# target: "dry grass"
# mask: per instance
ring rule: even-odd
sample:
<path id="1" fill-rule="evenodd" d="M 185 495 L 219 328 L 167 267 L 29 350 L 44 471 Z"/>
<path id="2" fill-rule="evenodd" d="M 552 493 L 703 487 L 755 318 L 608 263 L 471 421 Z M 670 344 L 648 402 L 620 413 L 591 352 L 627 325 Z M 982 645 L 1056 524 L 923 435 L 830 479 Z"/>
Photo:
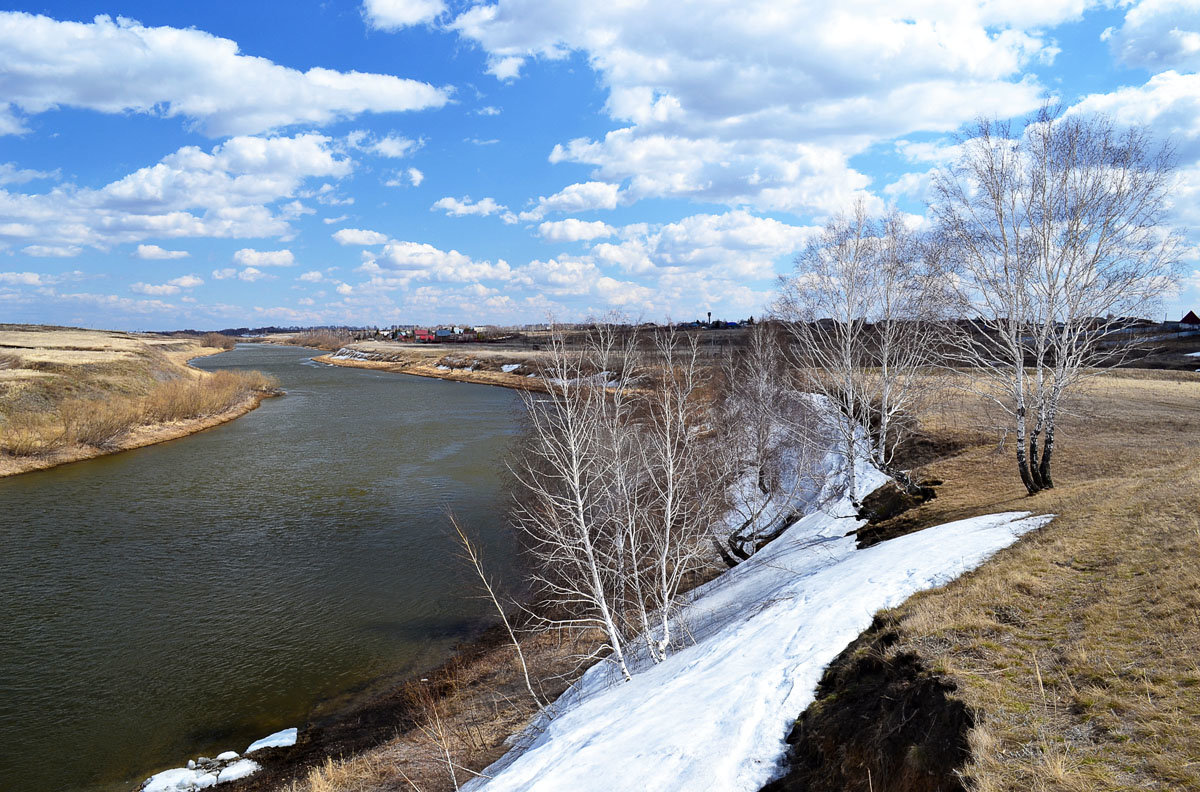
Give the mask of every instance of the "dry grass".
<path id="1" fill-rule="evenodd" d="M 257 372 L 199 372 L 185 362 L 206 350 L 225 347 L 225 336 L 209 339 L 164 337 L 71 329 L 0 325 L 0 365 L 4 370 L 0 382 L 0 473 L 20 472 L 25 464 L 3 463 L 3 457 L 37 461 L 39 467 L 96 453 L 85 449 L 116 450 L 131 434 L 147 427 L 212 417 L 248 400 L 253 394 L 271 391 L 276 384 Z"/>
<path id="2" fill-rule="evenodd" d="M 455 781 L 461 786 L 508 750 L 510 737 L 528 727 L 537 710 L 524 686 L 511 644 L 501 644 L 461 663 L 452 663 L 427 678 L 406 683 L 405 692 L 418 724 L 378 747 L 353 757 L 327 761 L 308 770 L 303 777 L 284 787 L 288 792 L 346 792 L 350 790 L 419 790 L 423 792 L 444 792 L 455 788 L 448 763 L 453 763 Z M 598 636 L 584 636 L 573 642 L 559 634 L 541 633 L 522 640 L 522 647 L 532 674 L 543 681 L 540 685 L 542 697 L 552 699 L 560 695 L 578 672 L 577 657 L 590 653 Z"/>
<path id="3" fill-rule="evenodd" d="M 241 403 L 254 394 L 268 392 L 276 387 L 274 380 L 260 372 L 217 371 L 202 377 L 172 380 L 155 384 L 144 397 L 133 400 L 107 397 L 68 398 L 61 401 L 53 412 L 26 410 L 11 411 L 5 418 L 0 443 L 0 452 L 12 456 L 38 456 L 48 454 L 70 445 L 112 448 L 138 427 L 176 422 L 218 415 Z"/>
<path id="4" fill-rule="evenodd" d="M 979 404 L 964 399 L 945 404 L 934 420 L 934 431 L 972 437 L 972 447 L 955 457 L 928 465 L 927 474 L 947 481 L 937 498 L 906 517 L 928 525 L 988 512 L 1023 509 L 1059 515 L 1052 523 L 978 570 L 943 589 L 918 595 L 897 610 L 904 639 L 890 651 L 917 651 L 932 668 L 955 679 L 961 698 L 979 714 L 979 724 L 970 737 L 974 755 L 964 772 L 970 788 L 986 792 L 1014 790 L 1200 789 L 1200 478 L 1195 456 L 1200 432 L 1200 376 L 1162 372 L 1123 372 L 1093 381 L 1062 429 L 1057 455 L 1056 489 L 1024 498 L 1010 447 L 979 429 L 989 418 Z"/>

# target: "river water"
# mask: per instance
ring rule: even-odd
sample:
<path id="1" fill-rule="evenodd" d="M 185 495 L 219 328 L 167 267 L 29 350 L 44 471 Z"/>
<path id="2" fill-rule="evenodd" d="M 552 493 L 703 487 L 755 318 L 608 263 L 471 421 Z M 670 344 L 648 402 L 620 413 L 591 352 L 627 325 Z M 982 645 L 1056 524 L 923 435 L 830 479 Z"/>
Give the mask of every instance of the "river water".
<path id="1" fill-rule="evenodd" d="M 310 349 L 243 344 L 231 352 L 195 361 L 198 368 L 256 368 L 275 375 L 287 393 L 237 420 L 188 438 L 0 481 L 0 789 L 39 792 L 128 790 L 153 772 L 227 749 L 242 751 L 249 742 L 281 728 L 301 725 L 314 707 L 332 708 L 347 692 L 434 665 L 479 624 L 485 605 L 468 595 L 472 581 L 453 559 L 445 514 L 448 506 L 482 533 L 494 572 L 510 570 L 512 546 L 499 525 L 503 455 L 517 429 L 520 398 L 503 389 L 311 363 Z"/>

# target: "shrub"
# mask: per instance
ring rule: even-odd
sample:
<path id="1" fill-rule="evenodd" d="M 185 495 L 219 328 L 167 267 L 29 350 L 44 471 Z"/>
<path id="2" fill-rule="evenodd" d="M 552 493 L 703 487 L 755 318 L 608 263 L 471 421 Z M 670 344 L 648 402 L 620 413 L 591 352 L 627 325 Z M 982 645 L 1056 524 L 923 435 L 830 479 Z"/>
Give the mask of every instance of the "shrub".
<path id="1" fill-rule="evenodd" d="M 7 455 L 25 457 L 46 455 L 60 448 L 67 440 L 60 424 L 47 414 L 31 411 L 20 411 L 9 414 L 0 423 L 0 451 Z"/>
<path id="2" fill-rule="evenodd" d="M 231 349 L 235 346 L 236 342 L 234 338 L 214 332 L 204 334 L 200 339 L 201 346 L 207 347 L 218 348 L 227 350 Z"/>
<path id="3" fill-rule="evenodd" d="M 297 345 L 331 351 L 335 351 L 355 340 L 353 334 L 346 331 L 322 330 L 314 330 L 294 335 L 291 342 Z"/>

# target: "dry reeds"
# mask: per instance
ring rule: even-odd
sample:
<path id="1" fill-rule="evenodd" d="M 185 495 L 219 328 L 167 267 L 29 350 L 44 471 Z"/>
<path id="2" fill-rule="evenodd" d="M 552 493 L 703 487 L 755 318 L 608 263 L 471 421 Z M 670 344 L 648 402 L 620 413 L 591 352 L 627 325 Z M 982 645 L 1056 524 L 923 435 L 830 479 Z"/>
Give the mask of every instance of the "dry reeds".
<path id="1" fill-rule="evenodd" d="M 256 393 L 267 393 L 277 388 L 274 379 L 258 371 L 236 371 L 220 370 L 194 379 L 184 378 L 157 383 L 142 398 L 68 398 L 61 401 L 53 411 L 24 410 L 11 412 L 0 426 L 0 452 L 12 456 L 44 456 L 70 445 L 104 448 L 113 448 L 139 427 L 214 416 L 226 411 Z"/>

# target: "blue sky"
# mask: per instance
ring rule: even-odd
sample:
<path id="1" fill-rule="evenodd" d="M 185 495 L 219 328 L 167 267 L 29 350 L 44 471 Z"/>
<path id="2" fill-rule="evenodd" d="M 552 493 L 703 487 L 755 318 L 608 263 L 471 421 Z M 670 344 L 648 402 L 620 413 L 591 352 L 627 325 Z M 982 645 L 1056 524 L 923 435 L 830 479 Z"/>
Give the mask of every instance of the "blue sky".
<path id="1" fill-rule="evenodd" d="M 881 211 L 893 205 L 920 217 L 929 173 L 953 156 L 953 132 L 977 116 L 1021 117 L 1051 97 L 1076 112 L 1104 112 L 1173 140 L 1180 159 L 1171 222 L 1183 230 L 1200 226 L 1200 0 L 1097 2 L 1086 0 L 915 0 L 896 2 L 727 2 L 366 0 L 363 4 L 296 1 L 285 3 L 37 3 L 0 13 L 0 276 L 0 320 L 135 329 L 285 325 L 465 322 L 501 324 L 584 318 L 614 310 L 649 319 L 762 315 L 776 280 L 822 220 L 862 198 Z M 1166 312 L 1200 306 L 1200 233 L 1188 231 L 1184 277 Z"/>

